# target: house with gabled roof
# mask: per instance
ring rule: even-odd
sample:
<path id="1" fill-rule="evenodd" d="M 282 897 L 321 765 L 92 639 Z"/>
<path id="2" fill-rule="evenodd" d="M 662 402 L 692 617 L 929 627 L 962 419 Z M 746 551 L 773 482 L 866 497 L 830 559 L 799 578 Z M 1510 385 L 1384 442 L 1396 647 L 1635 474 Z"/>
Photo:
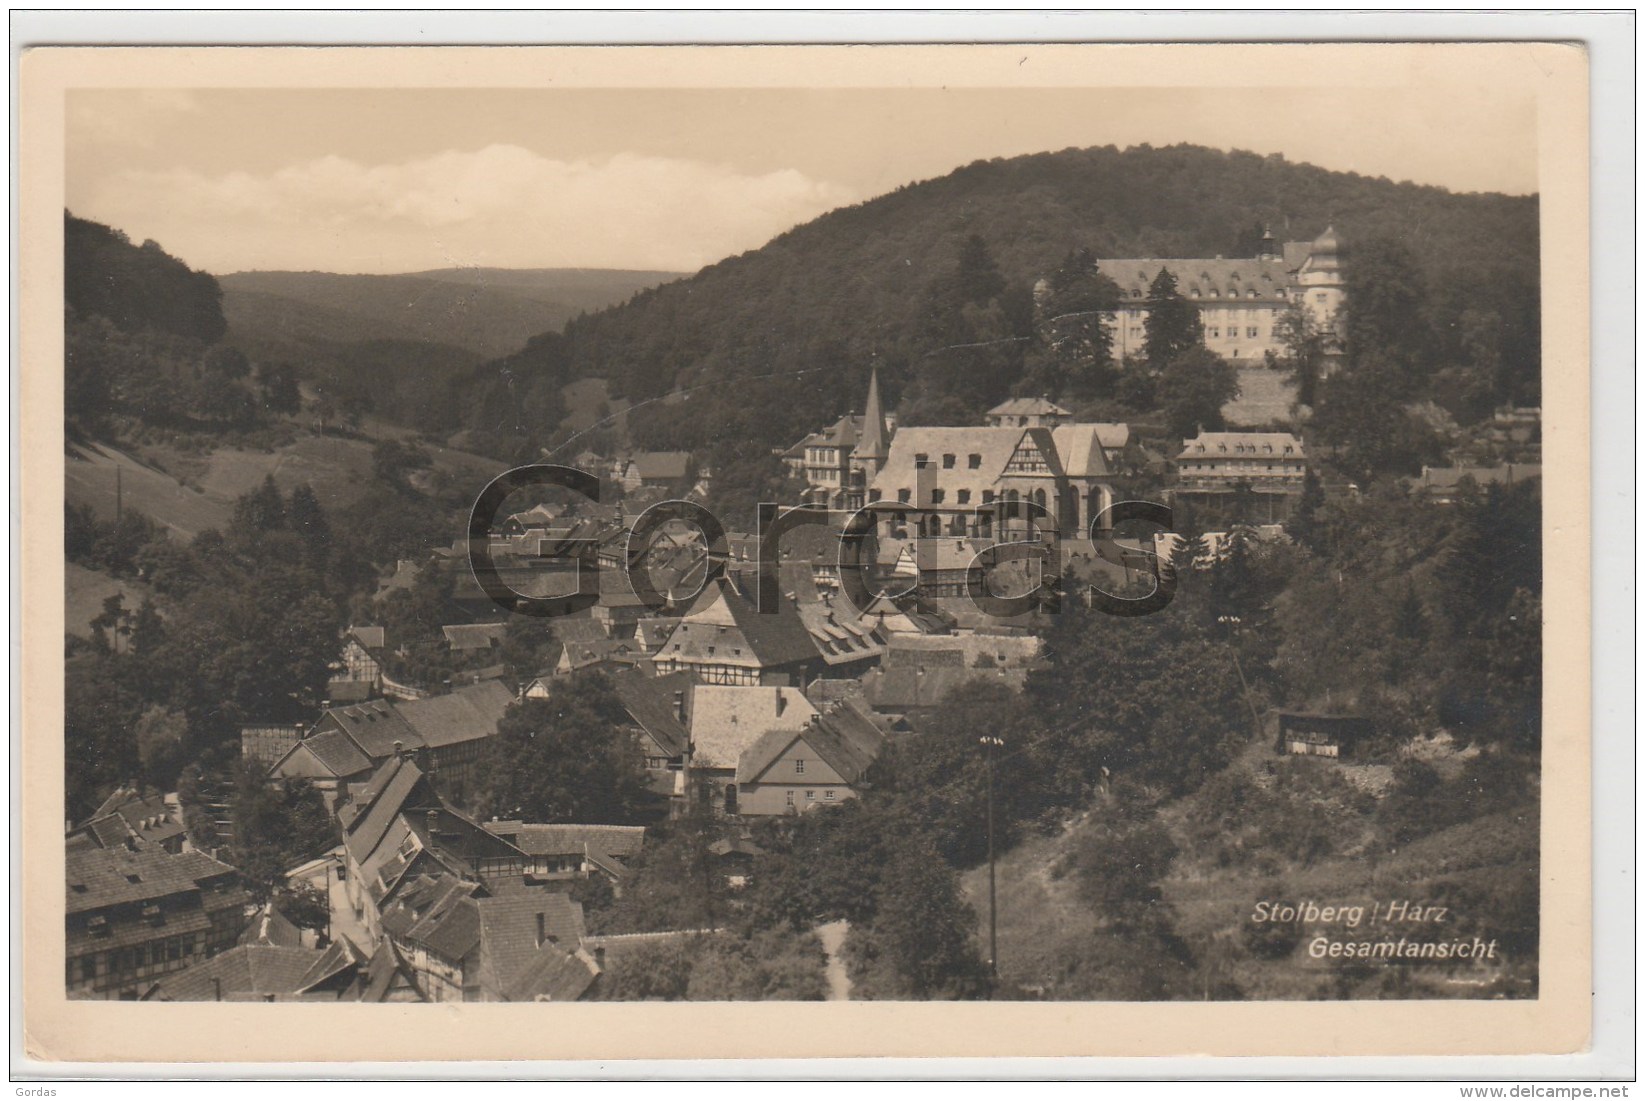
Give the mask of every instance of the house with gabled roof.
<path id="1" fill-rule="evenodd" d="M 724 576 L 713 580 L 679 621 L 653 660 L 659 673 L 690 672 L 703 684 L 720 685 L 802 684 L 821 670 L 824 662 L 794 602 L 783 595 L 770 615 L 759 611 L 752 596 L 731 579 Z"/>
<path id="2" fill-rule="evenodd" d="M 154 982 L 232 946 L 245 926 L 250 898 L 236 869 L 195 850 L 175 854 L 132 837 L 104 849 L 91 844 L 71 844 L 66 847 L 66 880 L 65 943 L 67 991 L 71 998 L 134 1000 L 141 997 Z"/>
<path id="3" fill-rule="evenodd" d="M 686 792 L 693 805 L 705 810 L 730 814 L 739 813 L 738 765 L 743 753 L 770 731 L 799 731 L 818 711 L 798 687 L 778 685 L 733 685 L 699 684 L 692 689 L 689 710 L 690 751 L 687 760 Z"/>
<path id="4" fill-rule="evenodd" d="M 837 704 L 826 711 L 812 715 L 800 729 L 770 729 L 739 754 L 736 775 L 736 804 L 740 815 L 794 814 L 855 798 L 866 781 L 866 774 L 887 741 L 882 730 L 863 713 L 845 704 Z"/>
<path id="5" fill-rule="evenodd" d="M 450 875 L 487 891 L 509 891 L 526 886 L 527 855 L 441 799 L 424 772 L 410 760 L 397 757 L 383 763 L 356 797 L 338 809 L 343 836 L 345 890 L 356 915 L 373 938 L 380 935 L 380 917 L 404 886 L 422 876 Z"/>
<path id="6" fill-rule="evenodd" d="M 111 793 L 89 817 L 68 833 L 82 835 L 93 841 L 96 847 L 109 848 L 134 842 L 157 847 L 175 855 L 189 846 L 180 808 L 168 803 L 165 797 L 156 792 L 144 793 L 134 786 L 122 786 Z"/>
<path id="7" fill-rule="evenodd" d="M 576 1000 L 588 992 L 600 971 L 590 956 L 580 950 L 585 931 L 581 906 L 562 891 L 536 889 L 492 895 L 452 876 L 425 876 L 410 884 L 382 915 L 384 939 L 409 966 L 424 997 L 433 1002 Z"/>

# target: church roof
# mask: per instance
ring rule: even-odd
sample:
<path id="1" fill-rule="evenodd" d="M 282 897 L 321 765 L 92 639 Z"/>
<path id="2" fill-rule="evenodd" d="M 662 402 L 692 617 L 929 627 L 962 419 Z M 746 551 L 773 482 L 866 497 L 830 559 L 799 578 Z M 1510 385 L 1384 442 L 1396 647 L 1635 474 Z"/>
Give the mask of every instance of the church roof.
<path id="1" fill-rule="evenodd" d="M 869 389 L 863 416 L 861 434 L 854 453 L 863 458 L 883 458 L 888 452 L 887 430 L 879 390 L 877 368 L 871 372 Z"/>

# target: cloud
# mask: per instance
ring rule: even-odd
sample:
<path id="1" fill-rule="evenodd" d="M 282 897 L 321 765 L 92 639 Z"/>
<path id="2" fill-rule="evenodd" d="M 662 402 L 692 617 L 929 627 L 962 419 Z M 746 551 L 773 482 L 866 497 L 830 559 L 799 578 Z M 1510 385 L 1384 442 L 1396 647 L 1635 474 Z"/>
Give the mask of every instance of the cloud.
<path id="1" fill-rule="evenodd" d="M 120 170 L 104 179 L 83 205 L 85 216 L 116 225 L 136 238 L 150 237 L 194 265 L 218 272 L 259 268 L 389 272 L 461 265 L 524 267 L 623 267 L 690 270 L 762 244 L 788 228 L 862 197 L 847 188 L 787 169 L 754 176 L 700 161 L 622 153 L 602 161 L 552 159 L 515 145 L 497 144 L 474 151 L 449 151 L 402 163 L 370 165 L 331 155 L 260 174 L 239 171 L 210 176 L 193 170 Z"/>

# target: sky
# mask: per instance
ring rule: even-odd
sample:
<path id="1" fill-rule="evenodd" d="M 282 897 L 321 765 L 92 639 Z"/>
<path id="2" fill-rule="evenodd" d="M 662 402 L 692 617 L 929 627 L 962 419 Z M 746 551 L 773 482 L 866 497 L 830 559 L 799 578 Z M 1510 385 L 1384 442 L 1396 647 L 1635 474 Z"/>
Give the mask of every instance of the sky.
<path id="1" fill-rule="evenodd" d="M 254 89 L 74 91 L 67 115 L 67 204 L 72 212 L 158 243 L 191 265 L 220 275 L 248 269 L 391 273 L 460 266 L 622 268 L 687 272 L 751 249 L 833 208 L 862 201 L 981 159 L 1088 146 L 1189 143 L 1272 154 L 1329 168 L 1465 191 L 1536 192 L 1533 105 L 1490 88 L 1421 94 L 1397 89 L 1187 88 L 615 90 L 611 89 L 333 90 Z"/>

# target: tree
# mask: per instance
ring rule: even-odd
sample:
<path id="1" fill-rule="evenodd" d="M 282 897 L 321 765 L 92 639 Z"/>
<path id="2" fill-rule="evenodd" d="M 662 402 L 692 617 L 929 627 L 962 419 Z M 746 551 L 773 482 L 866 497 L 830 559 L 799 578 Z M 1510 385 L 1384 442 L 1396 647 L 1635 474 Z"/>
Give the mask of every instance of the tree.
<path id="1" fill-rule="evenodd" d="M 336 826 L 318 791 L 303 780 L 290 780 L 272 784 L 266 781 L 263 767 L 247 762 L 237 772 L 228 812 L 234 825 L 233 860 L 259 899 L 268 899 L 284 882 L 284 871 L 296 864 L 319 855 L 337 843 Z"/>
<path id="2" fill-rule="evenodd" d="M 1222 407 L 1237 397 L 1240 391 L 1237 372 L 1230 363 L 1201 345 L 1195 344 L 1186 349 L 1165 364 L 1157 379 L 1157 397 L 1164 413 L 1169 431 L 1177 437 L 1189 440 L 1202 430 L 1219 431 L 1224 425 Z"/>
<path id="3" fill-rule="evenodd" d="M 932 848 L 915 843 L 904 843 L 896 849 L 883 877 L 870 935 L 880 958 L 896 978 L 904 995 L 915 998 L 967 998 L 981 996 L 987 989 L 986 970 L 973 941 L 978 922 L 973 908 L 961 898 L 956 875 Z M 849 936 L 857 937 L 855 926 Z"/>
<path id="4" fill-rule="evenodd" d="M 311 486 L 305 482 L 293 490 L 288 503 L 286 519 L 289 529 L 296 534 L 304 548 L 305 561 L 317 568 L 323 569 L 329 561 L 332 539 L 330 527 L 324 510 Z"/>
<path id="5" fill-rule="evenodd" d="M 1421 268 L 1409 247 L 1391 237 L 1371 236 L 1355 243 L 1351 263 L 1344 265 L 1344 323 L 1347 352 L 1352 365 L 1379 358 L 1396 366 L 1401 398 L 1406 400 L 1420 380 L 1419 369 L 1429 362 L 1433 342 L 1427 319 L 1429 300 Z"/>
<path id="6" fill-rule="evenodd" d="M 1203 327 L 1198 308 L 1179 293 L 1176 276 L 1163 266 L 1150 285 L 1146 306 L 1148 312 L 1144 322 L 1144 357 L 1152 371 L 1159 372 L 1192 348 L 1203 345 Z"/>
<path id="7" fill-rule="evenodd" d="M 1322 485 L 1316 472 L 1311 465 L 1305 472 L 1302 491 L 1285 526 L 1287 531 L 1297 543 L 1315 552 L 1321 552 L 1325 549 L 1319 510 L 1325 505 L 1325 497 Z"/>
<path id="8" fill-rule="evenodd" d="M 573 676 L 547 700 L 526 699 L 510 706 L 499 723 L 496 736 L 489 740 L 480 786 L 483 804 L 493 816 L 539 822 L 625 823 L 635 821 L 645 801 L 645 777 L 630 719 L 610 683 L 603 675 Z"/>
<path id="9" fill-rule="evenodd" d="M 1100 271 L 1089 248 L 1071 249 L 1049 279 L 1045 294 L 1038 304 L 1039 333 L 1042 346 L 1032 378 L 1044 392 L 1084 399 L 1100 396 L 1113 387 L 1113 330 L 1108 318 L 1118 309 L 1121 291 L 1116 283 Z"/>
<path id="10" fill-rule="evenodd" d="M 1311 408 L 1317 401 L 1317 387 L 1325 353 L 1325 340 L 1317 325 L 1313 312 L 1300 300 L 1285 309 L 1274 322 L 1274 339 L 1282 347 L 1276 363 L 1297 387 L 1297 403 Z"/>
<path id="11" fill-rule="evenodd" d="M 255 541 L 267 533 L 286 529 L 286 511 L 285 502 L 271 474 L 267 474 L 259 487 L 238 499 L 233 510 L 230 530 L 251 541 Z"/>

